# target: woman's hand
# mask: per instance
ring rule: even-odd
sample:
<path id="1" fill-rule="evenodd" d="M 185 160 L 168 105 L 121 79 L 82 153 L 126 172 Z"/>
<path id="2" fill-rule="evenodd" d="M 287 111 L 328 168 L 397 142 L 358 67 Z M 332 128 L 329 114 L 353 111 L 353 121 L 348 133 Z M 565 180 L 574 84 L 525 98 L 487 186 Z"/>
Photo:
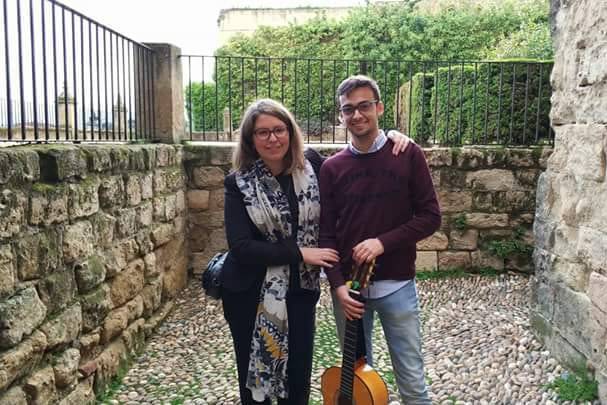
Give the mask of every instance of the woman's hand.
<path id="1" fill-rule="evenodd" d="M 336 250 L 328 248 L 315 248 L 301 247 L 300 250 L 303 260 L 306 264 L 315 265 L 329 268 L 333 267 L 332 263 L 336 263 L 339 259 L 338 253 Z"/>
<path id="2" fill-rule="evenodd" d="M 408 146 L 413 140 L 407 136 L 400 132 L 395 130 L 391 130 L 387 132 L 387 137 L 391 139 L 394 143 L 392 153 L 396 156 L 405 151 Z"/>

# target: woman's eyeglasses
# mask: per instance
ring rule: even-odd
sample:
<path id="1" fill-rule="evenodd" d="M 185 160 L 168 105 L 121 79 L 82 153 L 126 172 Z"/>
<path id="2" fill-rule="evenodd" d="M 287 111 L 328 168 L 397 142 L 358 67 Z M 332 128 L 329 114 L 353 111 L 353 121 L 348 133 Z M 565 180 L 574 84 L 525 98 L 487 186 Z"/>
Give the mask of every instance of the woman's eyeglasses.
<path id="1" fill-rule="evenodd" d="M 258 128 L 253 131 L 254 136 L 261 140 L 268 140 L 271 134 L 274 134 L 276 138 L 282 138 L 288 135 L 288 128 L 285 126 L 277 126 L 272 129 L 266 128 Z"/>

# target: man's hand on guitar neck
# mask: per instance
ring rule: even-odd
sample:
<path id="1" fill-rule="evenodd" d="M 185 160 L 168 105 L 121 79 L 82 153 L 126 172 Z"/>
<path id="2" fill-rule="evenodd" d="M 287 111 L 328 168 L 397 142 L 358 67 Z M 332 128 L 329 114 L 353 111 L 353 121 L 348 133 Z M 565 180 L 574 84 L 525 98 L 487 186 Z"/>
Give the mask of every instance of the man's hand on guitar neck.
<path id="1" fill-rule="evenodd" d="M 364 312 L 364 304 L 349 296 L 349 288 L 345 285 L 341 286 L 337 287 L 335 291 L 344 312 L 345 318 L 349 320 L 360 319 Z"/>
<path id="2" fill-rule="evenodd" d="M 352 253 L 352 258 L 357 264 L 368 263 L 375 259 L 379 256 L 384 253 L 384 247 L 382 243 L 379 239 L 375 238 L 371 238 L 363 241 L 359 243 L 353 248 Z"/>

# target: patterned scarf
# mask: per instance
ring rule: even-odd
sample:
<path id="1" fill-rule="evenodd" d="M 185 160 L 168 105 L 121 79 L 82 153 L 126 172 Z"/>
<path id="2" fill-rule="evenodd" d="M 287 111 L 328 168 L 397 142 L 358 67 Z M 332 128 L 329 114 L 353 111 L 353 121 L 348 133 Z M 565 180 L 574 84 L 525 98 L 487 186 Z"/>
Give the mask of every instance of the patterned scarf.
<path id="1" fill-rule="evenodd" d="M 262 401 L 266 398 L 288 398 L 287 374 L 288 348 L 288 326 L 286 296 L 289 285 L 290 266 L 286 264 L 277 266 L 268 266 L 265 278 L 261 290 L 251 345 L 250 356 L 246 386 L 252 391 L 254 401 Z M 277 180 L 260 158 L 248 171 L 235 173 L 237 184 L 244 197 L 244 201 L 249 217 L 269 242 L 290 238 L 292 234 L 291 217 L 287 196 L 282 190 Z M 317 247 L 319 227 L 320 203 L 318 182 L 310 162 L 306 160 L 304 169 L 296 170 L 291 174 L 299 208 L 298 227 L 296 238 L 297 245 L 301 247 Z M 319 290 L 319 268 L 301 262 L 299 268 L 300 286 L 306 289 Z"/>

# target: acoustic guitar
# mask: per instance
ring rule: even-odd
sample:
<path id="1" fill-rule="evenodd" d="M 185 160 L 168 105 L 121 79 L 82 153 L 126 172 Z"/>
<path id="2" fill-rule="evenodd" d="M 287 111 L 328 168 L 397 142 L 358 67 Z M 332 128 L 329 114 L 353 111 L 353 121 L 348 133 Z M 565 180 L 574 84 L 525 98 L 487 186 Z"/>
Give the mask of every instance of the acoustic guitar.
<path id="1" fill-rule="evenodd" d="M 358 350 L 361 344 L 364 348 L 364 336 L 360 328 L 361 320 L 346 320 L 343 349 L 342 365 L 328 368 L 321 377 L 321 390 L 323 397 L 323 404 L 328 405 L 388 405 L 388 393 L 387 386 L 376 371 L 366 363 L 364 351 Z M 349 283 L 349 293 L 352 298 L 363 301 L 359 291 L 367 286 L 375 266 L 375 260 L 372 263 L 354 267 L 353 277 Z"/>

